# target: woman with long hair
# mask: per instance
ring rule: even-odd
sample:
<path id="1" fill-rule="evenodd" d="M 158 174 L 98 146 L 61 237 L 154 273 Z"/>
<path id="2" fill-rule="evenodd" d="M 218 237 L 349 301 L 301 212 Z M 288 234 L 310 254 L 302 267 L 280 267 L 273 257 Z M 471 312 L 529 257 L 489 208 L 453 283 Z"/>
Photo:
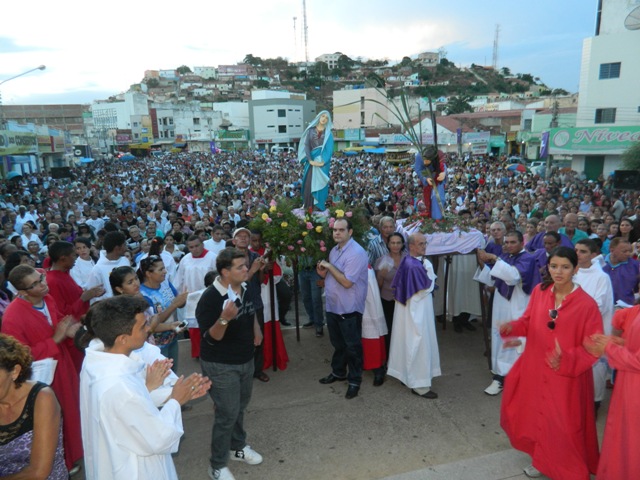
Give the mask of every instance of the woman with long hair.
<path id="1" fill-rule="evenodd" d="M 140 292 L 158 317 L 157 324 L 153 329 L 155 343 L 160 349 L 163 355 L 173 360 L 174 371 L 178 370 L 178 331 L 176 331 L 180 324 L 177 320 L 176 310 L 186 304 L 188 292 L 178 293 L 176 289 L 167 278 L 167 271 L 161 257 L 154 255 L 146 258 L 140 263 L 140 267 L 137 273 L 141 283 Z"/>
<path id="2" fill-rule="evenodd" d="M 534 288 L 526 312 L 517 320 L 503 324 L 499 329 L 507 348 L 520 343 L 514 337 L 526 337 L 526 348 L 509 373 L 503 394 L 501 409 L 501 425 L 507 434 L 513 447 L 532 456 L 532 464 L 524 469 L 526 475 L 533 478 L 541 475 L 564 480 L 588 480 L 596 471 L 598 464 L 598 445 L 594 406 L 594 390 L 592 368 L 597 359 L 584 348 L 583 343 L 593 335 L 603 332 L 602 318 L 596 302 L 572 280 L 578 268 L 577 254 L 572 248 L 559 247 L 551 252 L 548 262 L 550 278 Z"/>

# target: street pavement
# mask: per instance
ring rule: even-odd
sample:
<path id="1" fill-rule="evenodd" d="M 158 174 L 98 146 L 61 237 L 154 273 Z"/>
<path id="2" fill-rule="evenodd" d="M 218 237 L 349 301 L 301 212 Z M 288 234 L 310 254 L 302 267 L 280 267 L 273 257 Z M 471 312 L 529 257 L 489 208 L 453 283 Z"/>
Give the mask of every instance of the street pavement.
<path id="1" fill-rule="evenodd" d="M 437 400 L 428 400 L 414 395 L 398 381 L 388 377 L 383 386 L 373 387 L 373 374 L 366 371 L 359 396 L 351 400 L 345 400 L 346 381 L 321 386 L 317 381 L 329 373 L 332 350 L 327 333 L 316 339 L 314 329 L 300 329 L 301 341 L 297 342 L 294 328 L 283 327 L 283 333 L 290 361 L 285 371 L 268 370 L 271 380 L 265 384 L 255 379 L 252 399 L 244 419 L 249 445 L 264 456 L 264 462 L 256 467 L 231 461 L 229 467 L 237 480 L 364 480 L 375 479 L 398 480 L 476 480 L 525 479 L 521 469 L 530 463 L 529 456 L 512 449 L 499 424 L 500 396 L 490 397 L 482 392 L 491 381 L 480 324 L 474 323 L 479 328 L 474 332 L 455 333 L 450 323 L 448 330 L 437 329 L 443 376 L 434 379 L 432 389 L 440 395 Z M 183 414 L 185 434 L 174 460 L 180 479 L 207 479 L 210 438 L 214 412 L 209 396 L 193 402 L 193 409 Z M 198 362 L 190 357 L 189 340 L 180 341 L 180 375 L 199 370 Z M 602 436 L 608 405 L 608 397 L 602 406 L 597 429 Z M 300 317 L 300 326 L 308 320 L 303 311 Z"/>

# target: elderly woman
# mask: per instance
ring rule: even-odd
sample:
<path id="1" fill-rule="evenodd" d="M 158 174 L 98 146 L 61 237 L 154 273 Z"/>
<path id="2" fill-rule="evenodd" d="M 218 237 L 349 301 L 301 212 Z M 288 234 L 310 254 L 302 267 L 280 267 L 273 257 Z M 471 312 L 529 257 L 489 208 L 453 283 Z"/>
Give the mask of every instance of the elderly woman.
<path id="1" fill-rule="evenodd" d="M 68 472 L 65 465 L 63 451 L 61 410 L 53 391 L 43 383 L 28 380 L 31 375 L 32 358 L 28 348 L 10 336 L 0 334 L 0 478 L 41 478 L 50 480 L 68 480 Z"/>

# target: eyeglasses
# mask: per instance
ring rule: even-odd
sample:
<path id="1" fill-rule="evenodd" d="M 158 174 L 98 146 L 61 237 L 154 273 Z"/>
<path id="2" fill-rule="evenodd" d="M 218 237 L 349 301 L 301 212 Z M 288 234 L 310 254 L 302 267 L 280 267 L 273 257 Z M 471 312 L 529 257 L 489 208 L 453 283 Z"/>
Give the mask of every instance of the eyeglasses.
<path id="1" fill-rule="evenodd" d="M 553 310 L 549 310 L 549 316 L 551 319 L 547 324 L 547 325 L 550 330 L 554 330 L 556 325 L 556 323 L 555 322 L 558 316 L 558 310 L 556 309 L 551 309 Z"/>
<path id="2" fill-rule="evenodd" d="M 28 291 L 33 289 L 44 283 L 46 279 L 46 275 L 44 274 L 40 274 L 39 280 L 38 280 L 28 287 L 27 287 L 23 289 Z"/>

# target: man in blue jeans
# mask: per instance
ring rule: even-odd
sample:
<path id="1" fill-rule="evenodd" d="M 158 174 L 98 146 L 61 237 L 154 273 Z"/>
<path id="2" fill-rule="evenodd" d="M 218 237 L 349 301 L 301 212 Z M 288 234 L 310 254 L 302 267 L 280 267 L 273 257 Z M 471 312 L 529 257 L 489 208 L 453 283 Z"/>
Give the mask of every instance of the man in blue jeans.
<path id="1" fill-rule="evenodd" d="M 200 357 L 202 371 L 214 384 L 210 392 L 215 405 L 215 416 L 212 434 L 210 463 L 208 474 L 212 480 L 235 480 L 227 465 L 229 458 L 255 466 L 263 461 L 262 456 L 246 444 L 246 434 L 243 424 L 244 412 L 251 398 L 254 368 L 254 349 L 262 343 L 262 334 L 257 319 L 253 300 L 256 296 L 251 283 L 245 283 L 248 277 L 248 269 L 244 252 L 235 248 L 226 248 L 220 252 L 216 260 L 216 265 L 219 275 L 211 286 L 204 291 L 196 309 L 196 316 L 202 337 Z"/>
<path id="2" fill-rule="evenodd" d="M 324 318 L 322 302 L 322 287 L 317 283 L 323 280 L 318 274 L 311 258 L 307 257 L 302 257 L 299 262 L 299 271 L 298 276 L 301 295 L 305 310 L 309 318 L 309 322 L 303 325 L 304 328 L 310 328 L 315 327 L 316 337 L 322 337 L 324 333 L 323 329 L 324 323 Z"/>
<path id="3" fill-rule="evenodd" d="M 358 394 L 362 378 L 363 363 L 362 332 L 362 318 L 368 286 L 368 257 L 366 251 L 352 238 L 353 230 L 349 220 L 342 218 L 335 221 L 332 230 L 336 245 L 330 252 L 329 261 L 323 260 L 318 263 L 317 272 L 325 281 L 326 309 L 327 325 L 334 352 L 331 363 L 332 371 L 329 375 L 319 380 L 321 384 L 330 384 L 336 381 L 348 380 L 348 389 L 344 398 L 349 399 L 355 398 Z"/>

